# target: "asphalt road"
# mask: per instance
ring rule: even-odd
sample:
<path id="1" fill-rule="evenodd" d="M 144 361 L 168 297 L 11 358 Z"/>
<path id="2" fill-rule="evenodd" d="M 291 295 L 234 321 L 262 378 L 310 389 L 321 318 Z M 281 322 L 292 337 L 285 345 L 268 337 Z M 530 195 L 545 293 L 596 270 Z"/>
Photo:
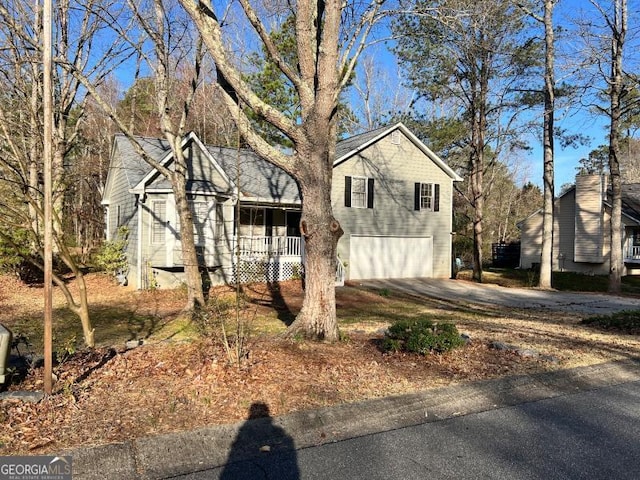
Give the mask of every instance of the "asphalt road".
<path id="1" fill-rule="evenodd" d="M 583 315 L 608 314 L 622 310 L 631 310 L 640 309 L 640 298 L 626 297 L 604 294 L 564 292 L 517 288 L 507 288 L 489 284 L 479 284 L 461 280 L 439 279 L 395 279 L 393 280 L 369 280 L 360 282 L 363 286 L 377 289 L 400 290 L 409 294 L 448 301 L 459 304 L 494 305 L 516 308 L 571 312 Z"/>
<path id="2" fill-rule="evenodd" d="M 237 462 L 221 467 L 174 478 L 194 480 L 211 479 L 276 479 L 280 480 L 319 479 L 327 480 L 338 479 L 546 479 L 640 479 L 640 381 L 620 385 L 492 410 L 361 437 L 321 446 L 275 453 L 264 453 L 252 460 Z"/>

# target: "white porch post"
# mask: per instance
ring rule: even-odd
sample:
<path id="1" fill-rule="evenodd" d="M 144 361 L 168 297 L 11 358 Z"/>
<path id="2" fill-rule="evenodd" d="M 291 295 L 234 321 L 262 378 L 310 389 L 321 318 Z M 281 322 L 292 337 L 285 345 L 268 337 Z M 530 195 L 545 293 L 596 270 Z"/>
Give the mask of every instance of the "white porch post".
<path id="1" fill-rule="evenodd" d="M 165 226 L 166 256 L 166 265 L 170 267 L 174 266 L 174 251 L 178 243 L 177 239 L 179 222 L 177 221 L 175 197 L 172 195 L 167 195 L 166 204 L 166 222 Z"/>
<path id="2" fill-rule="evenodd" d="M 142 259 L 142 252 L 143 230 L 143 199 L 144 195 L 139 195 L 137 203 L 137 216 L 138 220 L 137 231 L 137 256 L 136 289 L 142 289 L 142 272 L 143 268 Z"/>

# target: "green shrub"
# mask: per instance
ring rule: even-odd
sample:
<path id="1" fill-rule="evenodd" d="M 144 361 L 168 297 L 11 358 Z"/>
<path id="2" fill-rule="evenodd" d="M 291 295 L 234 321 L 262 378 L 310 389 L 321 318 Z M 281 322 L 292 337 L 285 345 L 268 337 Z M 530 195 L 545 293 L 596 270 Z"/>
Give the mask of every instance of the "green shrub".
<path id="1" fill-rule="evenodd" d="M 611 328 L 623 331 L 635 331 L 640 329 L 640 310 L 625 310 L 610 315 L 596 316 L 588 317 L 582 320 L 583 324 L 607 329 Z"/>
<path id="2" fill-rule="evenodd" d="M 128 240 L 129 230 L 127 227 L 121 226 L 118 230 L 115 241 L 105 241 L 99 252 L 96 256 L 95 261 L 96 265 L 102 270 L 111 275 L 115 275 L 126 272 L 128 268 L 128 263 L 126 255 L 126 249 Z"/>
<path id="3" fill-rule="evenodd" d="M 419 353 L 423 355 L 433 352 L 440 353 L 445 352 L 464 345 L 464 341 L 461 337 L 455 325 L 450 323 L 442 323 L 434 322 L 427 318 L 420 318 L 412 320 L 404 320 L 396 322 L 390 326 L 381 347 L 386 351 L 405 351 Z"/>

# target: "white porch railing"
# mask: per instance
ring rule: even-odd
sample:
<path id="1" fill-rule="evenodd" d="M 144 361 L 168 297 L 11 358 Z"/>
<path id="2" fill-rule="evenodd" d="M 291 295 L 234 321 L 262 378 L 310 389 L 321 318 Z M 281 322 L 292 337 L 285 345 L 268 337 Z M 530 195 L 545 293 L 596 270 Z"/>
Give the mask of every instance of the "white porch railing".
<path id="1" fill-rule="evenodd" d="M 238 242 L 240 257 L 253 258 L 257 260 L 275 257 L 298 257 L 304 265 L 304 242 L 302 238 L 298 237 L 276 237 L 260 236 L 258 237 L 237 237 Z M 336 286 L 344 286 L 345 278 L 345 269 L 344 265 L 340 259 L 336 257 L 336 274 L 335 278 Z"/>
<path id="2" fill-rule="evenodd" d="M 627 250 L 627 254 L 625 258 L 625 260 L 629 260 L 640 261 L 640 246 L 638 246 L 630 245 Z"/>
<path id="3" fill-rule="evenodd" d="M 256 237 L 238 237 L 240 256 L 253 256 L 262 257 L 285 256 L 293 256 L 300 257 L 302 254 L 301 237 L 277 237 L 260 236 Z"/>

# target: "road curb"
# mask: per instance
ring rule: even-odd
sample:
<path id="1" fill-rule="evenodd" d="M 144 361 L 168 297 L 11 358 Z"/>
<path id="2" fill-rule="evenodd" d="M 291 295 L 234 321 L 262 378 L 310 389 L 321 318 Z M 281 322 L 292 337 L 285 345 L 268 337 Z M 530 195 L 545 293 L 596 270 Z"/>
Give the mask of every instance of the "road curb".
<path id="1" fill-rule="evenodd" d="M 217 467 L 225 464 L 240 428 L 249 424 L 259 433 L 262 424 L 279 427 L 284 434 L 292 438 L 297 449 L 319 445 L 444 419 L 626 383 L 640 381 L 640 360 L 629 359 L 584 367 L 529 375 L 507 377 L 423 391 L 419 393 L 374 399 L 356 403 L 299 412 L 271 419 L 261 419 L 203 428 L 192 431 L 146 437 L 123 443 L 76 449 L 65 454 L 73 455 L 74 479 L 89 480 L 142 478 L 147 479 L 159 479 Z M 265 442 L 258 434 L 253 442 L 242 446 L 242 457 L 247 458 L 268 454 L 259 452 Z M 280 438 L 269 438 L 269 444 L 278 445 Z"/>

